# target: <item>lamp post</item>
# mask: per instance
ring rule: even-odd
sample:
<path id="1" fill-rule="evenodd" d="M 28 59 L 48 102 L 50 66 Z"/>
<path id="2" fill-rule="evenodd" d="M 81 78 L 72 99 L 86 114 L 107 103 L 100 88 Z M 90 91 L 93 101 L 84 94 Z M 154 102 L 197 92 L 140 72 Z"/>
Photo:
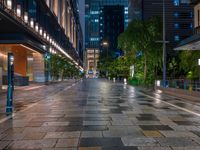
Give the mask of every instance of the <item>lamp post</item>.
<path id="1" fill-rule="evenodd" d="M 200 59 L 198 59 L 199 72 L 199 85 L 200 83 Z"/>
<path id="2" fill-rule="evenodd" d="M 162 85 L 165 89 L 166 85 L 166 43 L 169 43 L 169 41 L 166 41 L 166 13 L 165 0 L 162 1 L 164 2 L 160 3 L 152 3 L 155 4 L 162 4 L 162 7 L 163 11 L 162 9 L 163 13 L 162 11 L 163 19 L 163 34 L 162 41 L 157 41 L 158 43 L 162 43 L 163 45 L 163 57 L 162 55 L 163 59 L 163 83 Z"/>
<path id="3" fill-rule="evenodd" d="M 108 49 L 109 43 L 105 41 L 106 42 L 104 42 L 101 44 L 107 48 L 106 51 L 106 59 L 108 59 Z M 106 70 L 106 76 L 108 76 L 108 70 Z"/>

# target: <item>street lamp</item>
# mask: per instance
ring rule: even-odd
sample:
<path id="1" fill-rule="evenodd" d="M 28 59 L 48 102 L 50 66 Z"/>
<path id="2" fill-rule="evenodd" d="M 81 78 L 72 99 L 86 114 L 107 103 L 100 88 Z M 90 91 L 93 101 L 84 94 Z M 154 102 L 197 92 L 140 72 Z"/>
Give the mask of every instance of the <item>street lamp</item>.
<path id="1" fill-rule="evenodd" d="M 101 44 L 107 48 L 106 51 L 107 55 L 106 53 L 106 59 L 108 59 L 108 49 L 109 43 L 106 41 L 105 41 Z M 106 76 L 108 76 L 108 70 L 106 70 Z"/>
<path id="2" fill-rule="evenodd" d="M 170 42 L 168 41 L 166 41 L 166 11 L 165 4 L 165 0 L 163 0 L 162 5 L 163 5 L 162 10 L 163 8 L 163 38 L 161 42 L 163 45 L 163 86 L 165 89 L 166 85 L 166 43 Z M 155 4 L 162 4 L 160 3 L 152 3 Z M 158 42 L 160 42 L 159 40 Z"/>
<path id="3" fill-rule="evenodd" d="M 165 89 L 166 85 L 166 22 L 165 24 L 166 19 L 165 16 L 166 18 L 165 13 L 165 0 L 163 0 L 163 86 Z"/>
<path id="4" fill-rule="evenodd" d="M 199 84 L 200 82 L 200 59 L 198 59 L 199 72 Z"/>

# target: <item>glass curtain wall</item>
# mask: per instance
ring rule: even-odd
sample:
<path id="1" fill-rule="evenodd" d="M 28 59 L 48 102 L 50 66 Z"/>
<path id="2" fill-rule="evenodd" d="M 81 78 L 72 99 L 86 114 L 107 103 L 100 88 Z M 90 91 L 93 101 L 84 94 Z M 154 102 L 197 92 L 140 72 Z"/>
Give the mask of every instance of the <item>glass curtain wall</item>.
<path id="1" fill-rule="evenodd" d="M 99 26 L 100 26 L 99 22 L 100 12 L 101 7 L 105 6 L 106 5 L 123 5 L 124 7 L 124 19 L 125 27 L 129 26 L 128 25 L 128 1 L 130 0 L 86 0 L 85 11 L 86 15 L 85 13 L 86 27 L 85 26 L 86 35 L 85 33 L 86 37 L 85 36 L 86 43 L 86 48 L 99 48 L 100 44 Z"/>

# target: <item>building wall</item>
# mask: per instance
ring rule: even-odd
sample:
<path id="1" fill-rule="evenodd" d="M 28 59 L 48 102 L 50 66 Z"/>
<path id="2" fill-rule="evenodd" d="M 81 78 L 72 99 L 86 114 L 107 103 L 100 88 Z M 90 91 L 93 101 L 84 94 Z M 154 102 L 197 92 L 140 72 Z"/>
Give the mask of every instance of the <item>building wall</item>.
<path id="1" fill-rule="evenodd" d="M 167 45 L 167 51 L 168 55 L 175 56 L 176 56 L 176 52 L 172 50 L 180 43 L 180 41 L 190 36 L 193 32 L 193 25 L 194 27 L 193 18 L 193 6 L 189 4 L 190 0 L 165 0 L 166 26 L 166 40 L 170 42 Z M 154 16 L 158 16 L 161 20 L 162 23 L 163 13 L 163 4 L 161 0 L 141 0 L 141 3 L 138 4 L 138 0 L 128 0 L 135 4 L 139 5 L 133 8 L 131 7 L 129 8 L 129 12 L 136 7 L 141 8 L 141 17 L 139 17 L 143 20 L 147 20 Z M 133 20 L 138 17 L 133 15 L 131 19 Z"/>
<path id="2" fill-rule="evenodd" d="M 106 42 L 108 43 L 109 51 L 116 52 L 117 50 L 117 41 L 119 34 L 121 34 L 124 30 L 124 6 L 118 5 L 114 6 L 104 6 L 101 10 L 100 8 L 100 13 L 102 10 L 102 14 L 101 12 L 99 22 L 100 24 L 99 30 L 100 34 L 100 43 Z M 104 50 L 103 46 L 102 45 L 101 49 Z"/>
<path id="3" fill-rule="evenodd" d="M 14 70 L 15 74 L 17 74 L 21 76 L 27 76 L 27 54 L 26 50 L 21 47 L 13 47 L 12 50 L 14 57 Z"/>
<path id="4" fill-rule="evenodd" d="M 33 77 L 34 81 L 39 82 L 45 82 L 45 67 L 44 58 L 42 54 L 37 53 L 33 53 Z"/>
<path id="5" fill-rule="evenodd" d="M 194 11 L 194 27 L 196 28 L 200 26 L 200 3 L 196 5 L 195 4 Z"/>
<path id="6" fill-rule="evenodd" d="M 86 48 L 99 48 L 100 46 L 100 37 L 99 28 L 99 24 L 100 8 L 106 5 L 108 6 L 111 5 L 120 5 L 124 6 L 125 9 L 128 9 L 128 0 L 85 0 L 86 4 L 85 5 L 85 22 L 86 20 L 85 27 L 85 40 Z M 128 24 L 128 15 L 127 11 L 124 11 L 124 20 L 125 28 Z"/>

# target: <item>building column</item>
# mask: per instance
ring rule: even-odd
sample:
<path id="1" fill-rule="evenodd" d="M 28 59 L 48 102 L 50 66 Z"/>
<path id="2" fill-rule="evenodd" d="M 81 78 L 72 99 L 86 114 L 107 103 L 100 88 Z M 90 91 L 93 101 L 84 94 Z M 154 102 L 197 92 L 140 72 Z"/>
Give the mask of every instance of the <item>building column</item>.
<path id="1" fill-rule="evenodd" d="M 2 82 L 3 78 L 2 80 L 3 76 L 2 78 L 3 74 L 3 69 L 2 71 L 3 67 L 2 69 L 3 64 L 3 60 L 1 52 L 0 53 L 0 92 L 2 89 Z"/>
<path id="2" fill-rule="evenodd" d="M 2 68 L 0 65 L 0 92 L 2 89 L 2 82 L 3 80 L 2 77 L 3 79 L 2 75 L 3 77 Z"/>
<path id="3" fill-rule="evenodd" d="M 39 53 L 33 53 L 33 81 L 38 82 L 45 82 L 45 64 L 43 55 Z"/>

